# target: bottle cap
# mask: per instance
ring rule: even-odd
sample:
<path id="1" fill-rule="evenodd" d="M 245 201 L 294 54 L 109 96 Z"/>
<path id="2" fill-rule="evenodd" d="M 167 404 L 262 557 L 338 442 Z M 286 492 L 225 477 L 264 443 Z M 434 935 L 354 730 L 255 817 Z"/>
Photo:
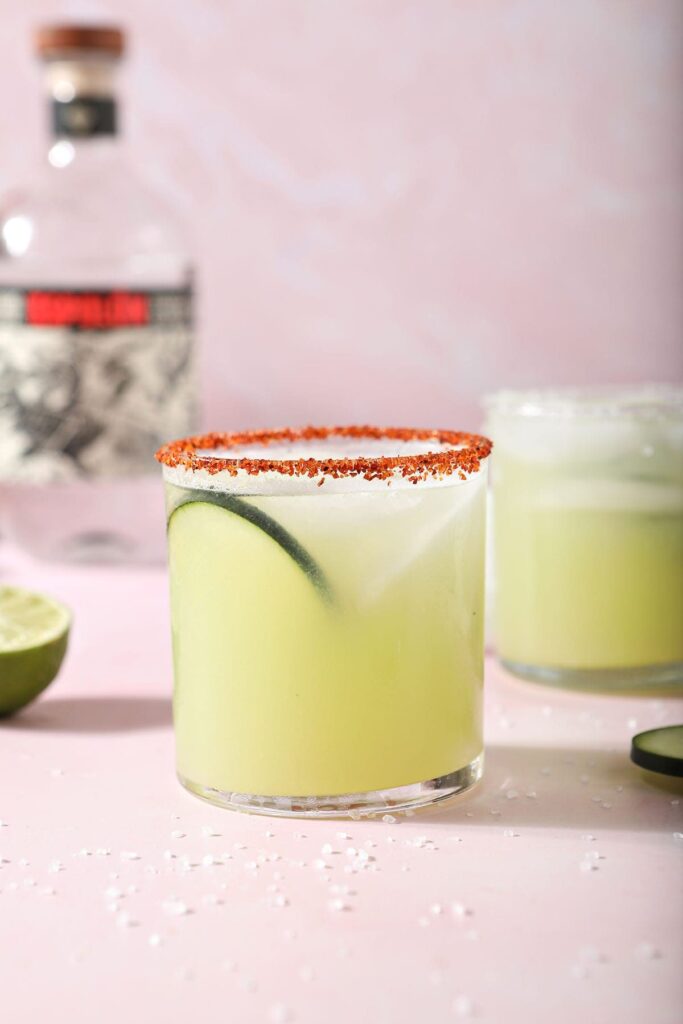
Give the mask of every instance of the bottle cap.
<path id="1" fill-rule="evenodd" d="M 48 25 L 38 28 L 34 36 L 36 52 L 44 59 L 49 59 L 71 52 L 91 51 L 117 58 L 122 56 L 124 50 L 125 36 L 121 29 L 113 25 L 68 23 Z"/>

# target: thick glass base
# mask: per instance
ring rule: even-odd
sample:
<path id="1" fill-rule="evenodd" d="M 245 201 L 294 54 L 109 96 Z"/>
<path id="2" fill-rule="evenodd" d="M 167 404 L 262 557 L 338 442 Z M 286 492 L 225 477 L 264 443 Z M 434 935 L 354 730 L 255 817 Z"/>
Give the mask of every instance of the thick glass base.
<path id="1" fill-rule="evenodd" d="M 529 665 L 501 658 L 501 664 L 508 672 L 527 680 L 553 686 L 583 691 L 625 693 L 642 693 L 650 695 L 654 692 L 663 691 L 683 691 L 683 662 L 619 669 L 575 669 L 557 668 Z"/>
<path id="2" fill-rule="evenodd" d="M 348 818 L 356 820 L 367 817 L 422 808 L 444 801 L 465 792 L 481 778 L 483 769 L 483 753 L 468 765 L 444 776 L 424 782 L 394 788 L 343 795 L 321 796 L 264 796 L 226 791 L 204 786 L 178 775 L 179 781 L 191 793 L 217 806 L 249 813 L 281 817 L 296 817 L 322 819 L 331 818 Z"/>

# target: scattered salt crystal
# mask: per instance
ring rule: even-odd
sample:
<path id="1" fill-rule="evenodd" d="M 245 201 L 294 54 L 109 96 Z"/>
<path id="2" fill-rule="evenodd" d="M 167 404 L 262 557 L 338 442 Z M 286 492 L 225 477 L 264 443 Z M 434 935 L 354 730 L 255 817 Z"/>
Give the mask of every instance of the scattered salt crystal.
<path id="1" fill-rule="evenodd" d="M 148 944 L 152 947 L 159 947 L 162 942 L 161 935 L 158 933 L 151 933 L 148 938 Z"/>
<path id="2" fill-rule="evenodd" d="M 217 862 L 213 855 L 207 854 L 202 857 L 201 861 L 202 865 L 206 867 L 215 865 Z"/>
<path id="3" fill-rule="evenodd" d="M 175 858 L 177 855 L 167 848 L 163 853 L 162 856 L 164 860 L 169 861 Z"/>
<path id="4" fill-rule="evenodd" d="M 636 947 L 635 954 L 638 959 L 645 960 L 652 960 L 661 958 L 662 955 L 660 950 L 651 943 L 647 942 L 643 942 Z"/>
<path id="5" fill-rule="evenodd" d="M 332 845 L 329 843 L 325 843 L 321 848 L 321 852 L 324 856 L 333 854 L 334 852 Z"/>
<path id="6" fill-rule="evenodd" d="M 382 818 L 382 822 L 389 824 L 393 824 L 397 823 L 397 818 L 390 814 L 385 814 Z"/>
<path id="7" fill-rule="evenodd" d="M 432 915 L 437 916 L 441 915 L 443 909 L 441 904 L 436 903 L 430 906 L 430 911 Z"/>
<path id="8" fill-rule="evenodd" d="M 585 841 L 595 841 L 596 837 L 594 835 L 590 834 L 584 834 L 580 837 Z"/>
<path id="9" fill-rule="evenodd" d="M 110 856 L 112 850 L 108 848 L 97 848 L 95 852 L 97 856 L 104 856 L 102 857 Z"/>
<path id="10" fill-rule="evenodd" d="M 29 888 L 36 886 L 36 880 L 32 878 L 26 878 L 23 883 L 24 887 Z"/>
<path id="11" fill-rule="evenodd" d="M 611 803 L 607 802 L 603 802 L 601 805 L 603 809 L 611 809 L 612 805 Z"/>
<path id="12" fill-rule="evenodd" d="M 217 837 L 221 835 L 215 828 L 209 825 L 204 825 L 201 829 L 202 836 L 206 838 Z"/>
<path id="13" fill-rule="evenodd" d="M 459 918 L 463 918 L 471 914 L 471 912 L 465 905 L 460 902 L 453 902 L 451 905 L 451 911 L 453 915 Z"/>
<path id="14" fill-rule="evenodd" d="M 278 1003 L 271 1006 L 269 1012 L 269 1021 L 273 1022 L 273 1024 L 286 1024 L 286 1022 L 294 1021 L 294 1016 L 289 1008 L 283 1004 Z"/>
<path id="15" fill-rule="evenodd" d="M 238 850 L 246 850 L 247 848 L 246 844 L 236 842 L 234 843 L 233 844 L 233 849 Z"/>
<path id="16" fill-rule="evenodd" d="M 377 847 L 377 843 L 374 841 L 369 839 L 364 842 L 364 846 L 369 849 Z"/>
<path id="17" fill-rule="evenodd" d="M 458 995 L 453 1002 L 453 1010 L 456 1016 L 463 1017 L 472 1016 L 474 1009 L 473 1001 L 467 996 L 463 995 Z"/>
<path id="18" fill-rule="evenodd" d="M 339 839 L 346 840 L 351 840 L 352 836 L 348 833 L 346 832 L 340 831 L 336 833 L 336 837 Z"/>
<path id="19" fill-rule="evenodd" d="M 318 858 L 312 861 L 312 866 L 317 870 L 325 870 L 329 868 L 329 865 L 322 858 Z"/>
<path id="20" fill-rule="evenodd" d="M 140 858 L 140 854 L 136 852 L 130 851 L 122 851 L 120 855 L 122 860 L 130 861 L 139 860 Z"/>
<path id="21" fill-rule="evenodd" d="M 579 867 L 580 870 L 585 873 L 593 872 L 598 870 L 598 865 L 589 860 L 584 860 L 580 862 Z"/>
<path id="22" fill-rule="evenodd" d="M 30 866 L 30 862 L 29 860 L 25 858 L 21 858 L 18 862 L 18 864 L 22 867 L 26 867 Z"/>
<path id="23" fill-rule="evenodd" d="M 127 886 L 127 893 L 132 894 L 139 892 L 139 890 L 138 886 L 137 886 L 133 884 Z"/>
<path id="24" fill-rule="evenodd" d="M 506 798 L 510 800 L 512 799 L 516 799 L 519 795 L 517 790 L 513 789 L 510 789 L 506 791 Z"/>
<path id="25" fill-rule="evenodd" d="M 181 839 L 186 837 L 186 833 L 185 833 L 180 830 L 173 830 L 170 834 L 172 839 Z"/>
<path id="26" fill-rule="evenodd" d="M 60 872 L 64 870 L 64 866 L 62 862 L 58 860 L 54 860 L 49 864 L 48 871 L 51 873 L 56 873 Z"/>
<path id="27" fill-rule="evenodd" d="M 408 872 L 411 870 L 409 865 L 405 864 L 401 865 L 401 871 L 404 872 Z"/>
<path id="28" fill-rule="evenodd" d="M 54 768 L 56 769 L 52 769 L 50 773 L 52 777 L 59 777 L 64 775 L 64 770 L 60 768 Z"/>
<path id="29" fill-rule="evenodd" d="M 8 827 L 8 822 L 4 821 L 5 820 L 0 819 L 0 828 L 4 828 Z"/>
<path id="30" fill-rule="evenodd" d="M 207 894 L 202 897 L 202 904 L 208 906 L 214 906 L 223 905 L 224 901 L 214 894 Z"/>
<path id="31" fill-rule="evenodd" d="M 602 963 L 607 962 L 607 957 L 603 954 L 594 946 L 584 946 L 579 951 L 579 960 L 585 963 Z"/>
<path id="32" fill-rule="evenodd" d="M 278 894 L 273 897 L 272 904 L 273 906 L 279 908 L 284 908 L 288 906 L 289 902 L 287 898 L 282 894 Z"/>
<path id="33" fill-rule="evenodd" d="M 123 895 L 122 891 L 118 888 L 114 886 L 109 886 L 104 892 L 104 894 L 107 899 L 114 900 L 121 898 Z"/>
<path id="34" fill-rule="evenodd" d="M 273 838 L 276 834 L 270 830 L 266 830 L 265 834 L 266 838 Z"/>
<path id="35" fill-rule="evenodd" d="M 328 908 L 330 911 L 337 912 L 345 911 L 350 909 L 349 905 L 342 897 L 338 897 L 328 901 Z"/>
<path id="36" fill-rule="evenodd" d="M 116 923 L 118 927 L 123 928 L 133 927 L 138 923 L 132 919 L 130 914 L 126 911 L 122 911 L 117 915 L 116 919 Z"/>
<path id="37" fill-rule="evenodd" d="M 188 914 L 188 907 L 183 901 L 172 899 L 162 903 L 162 908 L 167 915 L 172 916 L 180 916 Z"/>
<path id="38" fill-rule="evenodd" d="M 303 833 L 299 832 L 295 832 L 294 834 L 295 838 L 300 839 L 306 839 L 307 835 Z"/>
<path id="39" fill-rule="evenodd" d="M 52 887 L 46 886 L 40 889 L 40 893 L 47 896 L 56 895 L 56 890 Z"/>
<path id="40" fill-rule="evenodd" d="M 626 724 L 629 729 L 635 729 L 638 725 L 638 720 L 634 717 L 628 718 Z"/>
<path id="41" fill-rule="evenodd" d="M 505 829 L 503 832 L 503 836 L 506 837 L 518 837 L 520 833 L 516 833 L 514 830 L 510 829 Z"/>
<path id="42" fill-rule="evenodd" d="M 537 799 L 537 792 L 532 790 L 525 793 L 526 797 L 530 799 Z"/>

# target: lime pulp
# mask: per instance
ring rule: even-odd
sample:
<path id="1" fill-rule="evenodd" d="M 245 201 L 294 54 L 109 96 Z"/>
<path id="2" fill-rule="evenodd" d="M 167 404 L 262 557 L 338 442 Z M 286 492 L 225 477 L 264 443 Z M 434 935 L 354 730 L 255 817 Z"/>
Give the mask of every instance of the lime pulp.
<path id="1" fill-rule="evenodd" d="M 67 647 L 71 618 L 70 612 L 58 602 L 48 597 L 16 587 L 0 586 L 0 716 L 11 715 L 37 697 L 55 678 L 61 666 Z"/>

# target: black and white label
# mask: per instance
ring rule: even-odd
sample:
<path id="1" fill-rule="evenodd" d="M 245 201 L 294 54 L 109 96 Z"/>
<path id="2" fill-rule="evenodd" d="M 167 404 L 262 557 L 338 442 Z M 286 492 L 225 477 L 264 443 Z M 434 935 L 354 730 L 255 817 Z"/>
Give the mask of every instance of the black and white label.
<path id="1" fill-rule="evenodd" d="M 164 441 L 182 436 L 195 429 L 196 411 L 191 289 L 139 291 L 133 290 L 94 291 L 45 288 L 20 289 L 0 287 L 0 479 L 44 483 L 90 476 L 130 476 L 151 471 L 154 450 Z"/>

